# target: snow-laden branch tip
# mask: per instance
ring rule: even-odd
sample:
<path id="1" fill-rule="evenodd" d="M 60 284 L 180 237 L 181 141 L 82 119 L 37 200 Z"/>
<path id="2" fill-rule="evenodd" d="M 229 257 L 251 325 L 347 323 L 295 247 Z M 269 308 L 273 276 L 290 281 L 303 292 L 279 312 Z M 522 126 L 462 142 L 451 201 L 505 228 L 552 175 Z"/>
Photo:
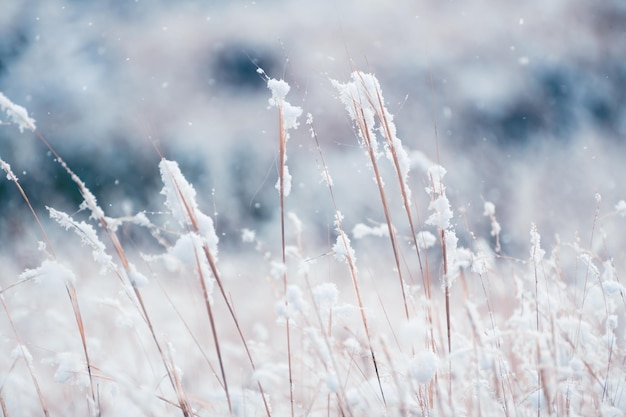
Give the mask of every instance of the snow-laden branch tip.
<path id="1" fill-rule="evenodd" d="M 351 241 L 347 235 L 343 230 L 341 223 L 343 219 L 341 212 L 337 211 L 335 215 L 335 229 L 338 234 L 336 241 L 332 248 L 335 257 L 338 261 L 355 264 L 356 262 L 356 257 L 355 252 L 351 245 Z"/>
<path id="2" fill-rule="evenodd" d="M 291 189 L 291 181 L 292 177 L 287 166 L 286 144 L 290 137 L 289 130 L 298 128 L 299 124 L 298 119 L 301 115 L 303 111 L 300 107 L 292 105 L 284 99 L 290 90 L 289 84 L 283 80 L 277 80 L 272 78 L 267 80 L 267 86 L 272 93 L 272 97 L 268 100 L 269 108 L 276 107 L 280 113 L 280 119 L 282 122 L 280 135 L 281 143 L 282 160 L 280 169 L 281 173 L 275 187 L 284 196 L 289 196 Z"/>
<path id="3" fill-rule="evenodd" d="M 80 237 L 83 244 L 91 248 L 93 258 L 101 268 L 100 273 L 104 273 L 109 270 L 116 271 L 116 266 L 113 261 L 111 256 L 107 253 L 106 246 L 99 238 L 96 231 L 93 226 L 83 221 L 75 221 L 72 217 L 65 213 L 54 209 L 50 207 L 47 207 L 51 219 L 55 220 L 60 226 L 67 230 L 72 230 Z"/>
<path id="4" fill-rule="evenodd" d="M 285 100 L 286 96 L 290 90 L 289 84 L 283 80 L 269 79 L 267 82 L 268 89 L 272 92 L 272 96 L 268 101 L 270 107 L 278 107 L 282 113 L 283 123 L 283 128 L 286 134 L 288 130 L 298 128 L 299 124 L 298 119 L 301 115 L 303 111 L 301 107 L 291 105 L 290 103 Z M 286 139 L 289 137 L 287 134 Z"/>
<path id="5" fill-rule="evenodd" d="M 164 186 L 161 192 L 166 198 L 165 205 L 171 212 L 173 217 L 178 221 L 180 226 L 191 231 L 195 229 L 206 243 L 213 256 L 217 256 L 219 239 L 215 231 L 214 224 L 212 218 L 201 211 L 198 206 L 196 199 L 196 192 L 194 188 L 187 180 L 182 173 L 177 162 L 162 159 L 159 166 L 162 181 Z"/>
<path id="6" fill-rule="evenodd" d="M 18 179 L 16 175 L 12 172 L 10 164 L 9 164 L 0 158 L 0 167 L 4 172 L 5 170 L 7 180 L 12 181 L 17 181 Z"/>
<path id="7" fill-rule="evenodd" d="M 14 103 L 10 100 L 2 93 L 0 91 L 0 110 L 5 111 L 12 122 L 18 125 L 20 132 L 23 132 L 25 128 L 32 131 L 36 131 L 36 122 L 34 118 L 29 117 L 27 110 L 23 107 Z"/>
<path id="8" fill-rule="evenodd" d="M 387 109 L 380 84 L 375 75 L 358 71 L 354 71 L 351 75 L 351 82 L 341 83 L 335 80 L 331 80 L 332 84 L 339 93 L 339 98 L 344 105 L 351 118 L 358 126 L 358 134 L 361 139 L 361 144 L 370 147 L 375 157 L 379 156 L 379 146 L 376 137 L 378 132 L 384 140 L 384 146 L 386 157 L 396 168 L 404 186 L 404 191 L 407 195 L 407 200 L 410 205 L 410 188 L 408 182 L 408 178 L 411 165 L 411 159 L 408 153 L 404 148 L 402 142 L 397 136 L 397 131 L 392 115 Z"/>
<path id="9" fill-rule="evenodd" d="M 533 265 L 538 265 L 542 260 L 545 254 L 545 250 L 541 249 L 541 237 L 537 230 L 537 226 L 534 223 L 531 225 L 530 236 L 531 247 L 530 252 L 530 260 L 535 264 Z"/>

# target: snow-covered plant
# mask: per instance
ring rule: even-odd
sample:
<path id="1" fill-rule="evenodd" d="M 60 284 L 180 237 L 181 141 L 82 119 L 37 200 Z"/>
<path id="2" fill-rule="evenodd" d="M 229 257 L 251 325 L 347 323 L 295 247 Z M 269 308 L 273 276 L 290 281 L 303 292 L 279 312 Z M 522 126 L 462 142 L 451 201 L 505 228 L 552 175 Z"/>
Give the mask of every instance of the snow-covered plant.
<path id="1" fill-rule="evenodd" d="M 7 354 L 0 356 L 0 407 L 5 415 L 302 416 L 573 416 L 626 414 L 626 290 L 622 280 L 625 251 L 606 237 L 623 226 L 626 204 L 621 195 L 606 214 L 601 208 L 599 197 L 588 244 L 579 238 L 565 244 L 528 223 L 516 241 L 497 219 L 495 204 L 486 200 L 475 214 L 472 206 L 457 209 L 454 176 L 420 150 L 407 150 L 374 74 L 354 71 L 347 82 L 331 81 L 356 133 L 357 152 L 340 156 L 346 170 L 335 176 L 325 158 L 333 140 L 320 140 L 308 113 L 309 138 L 295 137 L 302 109 L 286 101 L 290 85 L 260 72 L 272 94 L 268 104 L 278 115 L 278 199 L 275 217 L 282 227 L 232 222 L 227 207 L 218 217 L 206 215 L 200 197 L 205 191 L 187 179 L 185 165 L 162 157 L 157 169 L 164 187 L 153 206 L 127 217 L 111 218 L 107 208 L 38 130 L 28 112 L 0 93 L 0 108 L 8 118 L 0 126 L 10 132 L 9 122 L 39 139 L 72 181 L 81 197 L 74 212 L 47 207 L 51 221 L 38 216 L 47 209 L 30 202 L 35 189 L 25 190 L 9 164 L 0 158 L 0 167 L 40 232 L 33 242 L 31 230 L 5 241 L 0 299 L 5 318 L 0 324 L 0 344 Z M 316 172 L 303 163 L 291 174 L 287 165 L 287 142 L 292 134 L 302 150 L 314 148 Z M 366 215 L 346 197 L 350 194 L 377 194 Z M 305 178 L 324 186 L 328 197 L 306 196 Z M 372 172 L 375 183 L 355 186 L 353 171 Z M 316 218 L 300 216 L 301 198 L 316 205 Z M 477 215 L 485 229 L 471 230 L 471 223 L 458 220 Z M 294 145 L 289 163 L 302 162 Z M 507 216 L 506 208 L 498 208 L 498 217 Z M 426 195 L 410 191 L 425 186 Z M 431 277 L 443 284 L 431 288 Z M 28 244 L 40 251 L 27 251 Z"/>

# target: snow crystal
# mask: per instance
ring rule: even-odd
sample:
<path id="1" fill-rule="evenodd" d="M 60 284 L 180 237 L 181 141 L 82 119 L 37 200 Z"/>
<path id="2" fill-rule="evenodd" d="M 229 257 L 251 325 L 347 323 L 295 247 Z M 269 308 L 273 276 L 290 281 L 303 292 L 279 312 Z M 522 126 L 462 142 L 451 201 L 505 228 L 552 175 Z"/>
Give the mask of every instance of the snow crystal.
<path id="1" fill-rule="evenodd" d="M 35 119 L 28 116 L 27 110 L 23 107 L 13 103 L 2 93 L 0 91 L 0 109 L 5 111 L 11 120 L 18 125 L 20 132 L 23 132 L 24 128 L 32 131 L 36 131 Z"/>

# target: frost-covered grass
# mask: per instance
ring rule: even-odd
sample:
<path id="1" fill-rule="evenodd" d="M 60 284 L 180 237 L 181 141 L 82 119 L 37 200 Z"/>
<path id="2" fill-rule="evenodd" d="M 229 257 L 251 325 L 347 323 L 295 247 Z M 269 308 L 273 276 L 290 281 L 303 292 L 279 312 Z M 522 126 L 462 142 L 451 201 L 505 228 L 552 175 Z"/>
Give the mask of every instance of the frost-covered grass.
<path id="1" fill-rule="evenodd" d="M 185 168 L 163 156 L 159 165 L 164 206 L 121 218 L 110 218 L 93 193 L 38 130 L 26 110 L 0 94 L 0 106 L 24 133 L 15 141 L 40 140 L 72 180 L 84 200 L 73 214 L 47 207 L 50 223 L 30 205 L 28 196 L 38 190 L 24 190 L 7 162 L 0 163 L 39 232 L 21 238 L 40 249 L 39 260 L 3 259 L 2 293 L 0 403 L 4 416 L 36 415 L 361 416 L 590 416 L 616 416 L 626 414 L 625 289 L 620 282 L 624 247 L 612 245 L 606 237 L 624 227 L 625 202 L 607 208 L 597 194 L 597 210 L 580 231 L 591 238 L 542 246 L 541 233 L 533 223 L 526 226 L 524 255 L 508 253 L 500 242 L 501 229 L 495 204 L 485 200 L 483 218 L 468 221 L 469 212 L 456 212 L 446 192 L 446 174 L 456 167 L 442 167 L 437 157 L 404 147 L 375 75 L 354 71 L 349 79 L 331 82 L 353 125 L 355 140 L 363 151 L 362 168 L 371 174 L 376 222 L 351 221 L 353 207 L 343 207 L 334 182 L 351 178 L 334 178 L 315 126 L 325 121 L 288 102 L 289 84 L 262 74 L 271 92 L 269 117 L 275 120 L 278 170 L 275 199 L 279 201 L 280 223 L 270 239 L 261 239 L 251 225 L 240 225 L 242 245 L 218 255 L 219 241 L 212 216 L 196 202 L 198 191 L 184 177 Z M 288 170 L 289 135 L 309 130 L 316 169 L 306 175 L 318 178 L 327 189 L 327 199 L 315 203 L 333 213 L 326 243 L 319 243 L 320 228 L 290 209 L 291 189 L 300 180 Z M 483 222 L 490 231 L 483 235 L 468 226 Z"/>

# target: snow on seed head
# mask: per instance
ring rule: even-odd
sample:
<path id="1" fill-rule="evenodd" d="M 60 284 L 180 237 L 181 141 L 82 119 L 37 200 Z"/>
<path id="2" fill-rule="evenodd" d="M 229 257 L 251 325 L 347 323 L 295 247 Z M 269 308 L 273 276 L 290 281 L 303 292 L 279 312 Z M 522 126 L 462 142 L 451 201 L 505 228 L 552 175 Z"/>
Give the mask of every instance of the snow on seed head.
<path id="1" fill-rule="evenodd" d="M 20 132 L 23 132 L 24 128 L 32 131 L 36 131 L 36 124 L 35 119 L 28 116 L 27 110 L 23 107 L 13 103 L 12 101 L 7 98 L 4 94 L 0 92 L 0 110 L 4 110 L 11 120 L 18 125 Z"/>
<path id="2" fill-rule="evenodd" d="M 51 219 L 55 220 L 59 225 L 67 230 L 71 229 L 80 237 L 83 244 L 91 247 L 94 260 L 101 266 L 100 274 L 108 270 L 115 270 L 116 266 L 113 261 L 111 256 L 107 252 L 106 247 L 102 241 L 99 238 L 96 231 L 93 226 L 83 221 L 78 222 L 66 213 L 47 207 Z"/>
<path id="3" fill-rule="evenodd" d="M 453 213 L 448 199 L 445 194 L 438 197 L 434 200 L 429 203 L 429 210 L 433 212 L 428 218 L 425 223 L 436 227 L 444 230 L 450 227 L 450 221 L 453 217 Z"/>
<path id="4" fill-rule="evenodd" d="M 164 186 L 161 192 L 166 198 L 165 204 L 171 212 L 174 218 L 182 225 L 190 225 L 190 220 L 188 210 L 192 211 L 197 208 L 196 201 L 196 192 L 192 185 L 187 182 L 180 169 L 177 162 L 162 159 L 159 166 L 162 181 Z"/>
<path id="5" fill-rule="evenodd" d="M 164 186 L 161 192 L 166 198 L 165 204 L 179 224 L 186 229 L 193 229 L 194 223 L 197 231 L 207 244 L 212 254 L 217 256 L 219 239 L 215 232 L 213 221 L 210 217 L 199 210 L 196 200 L 196 192 L 194 188 L 185 178 L 176 162 L 162 159 L 159 165 L 162 181 Z"/>
<path id="6" fill-rule="evenodd" d="M 545 252 L 541 247 L 541 238 L 539 233 L 538 233 L 536 224 L 532 223 L 530 233 L 531 239 L 530 260 L 536 265 L 540 263 L 544 256 Z"/>
<path id="7" fill-rule="evenodd" d="M 346 234 L 342 231 L 340 231 L 335 243 L 332 248 L 335 258 L 339 261 L 348 263 L 350 258 L 354 264 L 356 257 L 354 249 L 352 248 L 350 240 Z"/>
<path id="8" fill-rule="evenodd" d="M 0 168 L 5 171 L 7 180 L 11 181 L 15 181 L 18 179 L 12 171 L 10 165 L 0 158 Z"/>
<path id="9" fill-rule="evenodd" d="M 443 194 L 445 190 L 445 187 L 443 183 L 443 179 L 447 173 L 446 169 L 440 165 L 433 165 L 428 169 L 427 174 L 431 182 L 431 186 L 427 187 L 426 190 L 429 194 Z"/>
<path id="10" fill-rule="evenodd" d="M 269 79 L 266 84 L 272 93 L 272 97 L 268 101 L 270 107 L 278 107 L 282 113 L 283 123 L 283 127 L 285 131 L 292 129 L 295 129 L 299 126 L 298 119 L 303 112 L 301 107 L 291 105 L 289 102 L 285 101 L 286 96 L 290 90 L 289 84 L 283 80 Z M 287 134 L 285 138 L 289 138 Z"/>

